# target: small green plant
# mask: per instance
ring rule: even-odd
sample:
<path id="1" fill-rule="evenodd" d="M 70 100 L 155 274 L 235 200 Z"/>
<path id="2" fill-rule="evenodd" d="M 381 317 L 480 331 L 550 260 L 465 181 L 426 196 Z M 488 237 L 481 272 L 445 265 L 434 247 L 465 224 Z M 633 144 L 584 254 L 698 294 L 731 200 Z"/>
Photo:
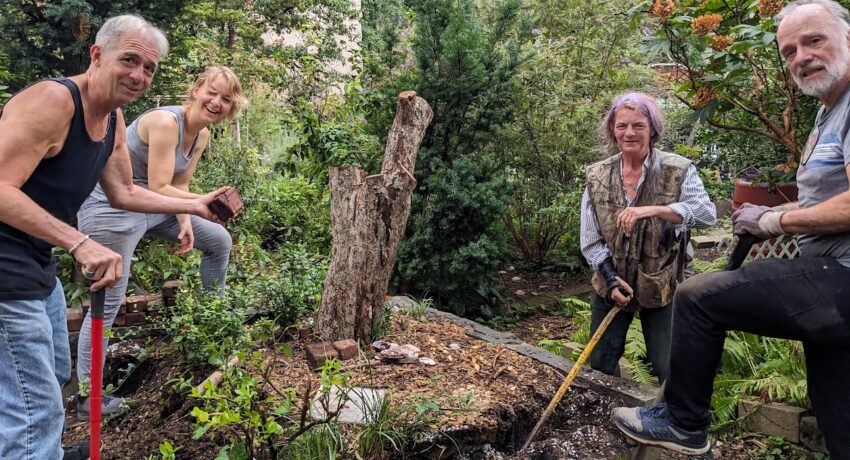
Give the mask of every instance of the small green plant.
<path id="1" fill-rule="evenodd" d="M 427 430 L 434 420 L 429 411 L 420 412 L 413 406 L 398 406 L 393 404 L 389 395 L 385 395 L 379 403 L 375 405 L 365 404 L 365 423 L 354 439 L 354 443 L 358 458 L 371 458 L 375 459 L 386 458 L 391 452 L 404 459 L 408 445 L 419 435 Z"/>
<path id="2" fill-rule="evenodd" d="M 421 393 L 417 393 L 414 398 L 414 409 L 417 414 L 421 416 L 429 413 L 436 412 L 440 412 L 440 406 L 437 402 L 435 396 L 427 397 Z"/>
<path id="3" fill-rule="evenodd" d="M 175 447 L 167 440 L 165 440 L 159 444 L 159 451 L 160 455 L 158 458 L 161 460 L 175 460 L 177 452 L 182 449 L 182 446 Z M 157 458 L 153 455 L 149 455 L 147 460 L 154 460 Z"/>
<path id="4" fill-rule="evenodd" d="M 561 356 L 564 354 L 565 343 L 563 339 L 555 339 L 545 338 L 537 341 L 537 346 L 542 348 L 554 354 Z"/>
<path id="5" fill-rule="evenodd" d="M 282 458 L 297 460 L 334 460 L 343 458 L 346 451 L 345 439 L 336 423 L 328 423 L 312 428 L 293 442 L 285 446 Z"/>
<path id="6" fill-rule="evenodd" d="M 755 460 L 783 460 L 792 458 L 793 451 L 793 447 L 788 440 L 782 437 L 775 437 L 771 436 L 766 438 L 764 447 L 757 451 L 752 458 Z"/>
<path id="7" fill-rule="evenodd" d="M 243 325 L 244 319 L 244 309 L 235 307 L 241 300 L 236 289 L 230 288 L 224 297 L 211 293 L 200 293 L 192 289 L 184 290 L 179 293 L 176 305 L 170 310 L 173 316 L 163 321 L 163 325 L 180 351 L 186 364 L 195 367 L 202 367 L 208 365 L 223 365 L 237 351 L 247 346 L 249 336 Z"/>

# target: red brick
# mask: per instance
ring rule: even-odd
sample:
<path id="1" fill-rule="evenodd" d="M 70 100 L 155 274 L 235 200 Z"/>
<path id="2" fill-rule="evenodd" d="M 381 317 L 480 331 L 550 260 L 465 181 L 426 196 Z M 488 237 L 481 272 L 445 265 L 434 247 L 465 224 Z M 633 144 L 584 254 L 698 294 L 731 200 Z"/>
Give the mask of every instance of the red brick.
<path id="1" fill-rule="evenodd" d="M 128 326 L 135 326 L 144 324 L 147 322 L 147 318 L 144 312 L 128 312 L 125 316 L 125 324 Z"/>
<path id="2" fill-rule="evenodd" d="M 306 326 L 298 329 L 299 337 L 302 340 L 306 340 L 312 337 L 313 335 L 313 328 L 309 327 L 310 326 Z"/>
<path id="3" fill-rule="evenodd" d="M 164 283 L 162 287 L 161 294 L 164 299 L 172 298 L 176 297 L 177 290 L 182 286 L 182 282 L 178 280 L 169 280 Z"/>
<path id="4" fill-rule="evenodd" d="M 113 326 L 117 327 L 121 327 L 126 325 L 126 314 L 119 314 L 115 319 L 113 323 Z"/>
<path id="5" fill-rule="evenodd" d="M 333 343 L 333 347 L 337 352 L 340 360 L 346 360 L 351 359 L 356 357 L 358 353 L 358 345 L 356 341 L 352 339 L 347 339 L 345 340 L 337 341 Z"/>
<path id="6" fill-rule="evenodd" d="M 138 295 L 136 296 L 132 296 L 127 299 L 127 312 L 145 312 L 147 309 L 147 297 Z"/>
<path id="7" fill-rule="evenodd" d="M 82 308 L 68 308 L 66 312 L 68 332 L 77 332 L 80 330 L 85 316 Z"/>
<path id="8" fill-rule="evenodd" d="M 241 198 L 235 188 L 232 188 L 220 195 L 208 205 L 209 209 L 214 214 L 222 221 L 227 222 L 236 217 L 244 208 L 244 204 Z"/>
<path id="9" fill-rule="evenodd" d="M 338 358 L 338 354 L 331 344 L 325 343 L 316 343 L 307 345 L 306 350 L 306 358 L 311 368 L 315 369 L 322 366 L 326 361 L 334 358 Z"/>
<path id="10" fill-rule="evenodd" d="M 163 307 L 163 299 L 160 293 L 155 295 L 150 295 L 146 296 L 146 311 L 149 312 L 157 311 Z"/>

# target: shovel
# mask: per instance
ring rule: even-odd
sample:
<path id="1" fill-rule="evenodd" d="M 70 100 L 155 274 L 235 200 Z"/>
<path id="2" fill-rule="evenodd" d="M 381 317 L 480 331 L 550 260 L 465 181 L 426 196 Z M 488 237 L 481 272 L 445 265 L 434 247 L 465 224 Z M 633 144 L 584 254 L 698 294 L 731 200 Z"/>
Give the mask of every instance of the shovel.
<path id="1" fill-rule="evenodd" d="M 91 299 L 91 371 L 89 404 L 90 408 L 89 416 L 90 434 L 90 459 L 95 460 L 100 460 L 101 434 L 101 424 L 103 364 L 103 328 L 105 289 L 101 288 L 100 290 L 92 292 Z"/>

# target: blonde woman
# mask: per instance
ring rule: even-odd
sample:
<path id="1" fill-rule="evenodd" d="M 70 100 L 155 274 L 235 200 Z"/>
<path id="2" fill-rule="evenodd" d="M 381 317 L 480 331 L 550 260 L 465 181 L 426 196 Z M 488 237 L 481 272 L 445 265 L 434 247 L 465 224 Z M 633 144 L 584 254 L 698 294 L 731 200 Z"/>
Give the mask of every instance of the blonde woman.
<path id="1" fill-rule="evenodd" d="M 209 67 L 201 74 L 188 91 L 188 97 L 183 105 L 156 107 L 139 116 L 126 130 L 127 145 L 131 161 L 134 183 L 163 195 L 180 198 L 195 198 L 202 196 L 189 191 L 190 181 L 210 136 L 209 125 L 227 119 L 235 119 L 246 103 L 239 80 L 231 69 L 224 67 Z M 227 230 L 221 225 L 195 216 L 136 213 L 112 208 L 102 190 L 98 185 L 78 212 L 79 229 L 94 240 L 120 254 L 123 260 L 123 278 L 106 291 L 104 326 L 111 327 L 126 293 L 132 255 L 140 239 L 147 234 L 179 243 L 176 253 L 184 254 L 195 248 L 203 252 L 200 269 L 202 285 L 206 289 L 223 294 L 228 261 L 232 242 Z M 87 315 L 81 330 L 78 345 L 77 376 L 83 386 L 90 380 L 91 360 L 91 318 Z M 106 418 L 121 411 L 122 399 L 104 395 L 102 413 Z M 78 417 L 87 421 L 89 412 L 88 397 L 78 397 Z M 104 338 L 104 350 L 109 339 Z"/>

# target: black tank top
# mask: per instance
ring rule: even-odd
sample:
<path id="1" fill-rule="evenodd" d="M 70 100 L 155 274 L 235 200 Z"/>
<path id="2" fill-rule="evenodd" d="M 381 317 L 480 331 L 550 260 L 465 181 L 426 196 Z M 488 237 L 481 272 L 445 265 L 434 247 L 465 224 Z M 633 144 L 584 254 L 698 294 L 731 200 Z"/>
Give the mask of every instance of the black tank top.
<path id="1" fill-rule="evenodd" d="M 36 203 L 61 221 L 71 224 L 79 208 L 96 184 L 113 149 L 116 125 L 116 111 L 110 114 L 106 135 L 102 140 L 94 141 L 89 137 L 85 124 L 83 108 L 79 89 L 73 81 L 58 77 L 55 81 L 66 86 L 72 95 L 75 109 L 67 138 L 60 152 L 55 156 L 41 161 L 20 189 Z M 0 300 L 34 300 L 46 298 L 54 289 L 56 282 L 56 264 L 52 252 L 52 245 L 0 222 Z"/>

